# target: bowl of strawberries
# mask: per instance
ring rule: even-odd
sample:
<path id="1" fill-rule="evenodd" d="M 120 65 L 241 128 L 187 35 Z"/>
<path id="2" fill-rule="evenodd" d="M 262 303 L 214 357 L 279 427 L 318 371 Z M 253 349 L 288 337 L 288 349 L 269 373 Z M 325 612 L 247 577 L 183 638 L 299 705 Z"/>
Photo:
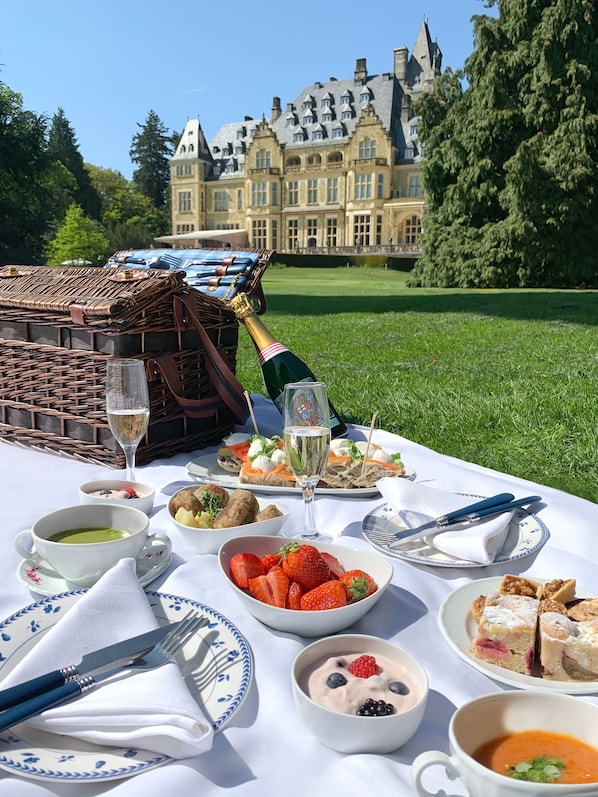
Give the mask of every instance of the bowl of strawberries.
<path id="1" fill-rule="evenodd" d="M 377 553 L 354 549 L 339 544 L 261 536 L 250 536 L 230 539 L 221 546 L 218 555 L 220 569 L 231 588 L 250 613 L 264 624 L 276 630 L 312 637 L 328 635 L 347 628 L 360 619 L 376 604 L 390 584 L 393 568 L 389 561 Z"/>

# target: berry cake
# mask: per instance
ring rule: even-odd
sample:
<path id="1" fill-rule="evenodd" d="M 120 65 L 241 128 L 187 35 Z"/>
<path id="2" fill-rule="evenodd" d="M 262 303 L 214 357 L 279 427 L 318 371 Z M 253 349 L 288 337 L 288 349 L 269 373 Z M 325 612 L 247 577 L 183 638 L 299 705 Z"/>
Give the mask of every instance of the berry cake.
<path id="1" fill-rule="evenodd" d="M 557 612 L 545 612 L 539 616 L 540 663 L 543 678 L 547 680 L 560 681 L 594 681 L 598 679 L 598 618 L 587 620 L 575 621 Z"/>
<path id="2" fill-rule="evenodd" d="M 534 652 L 539 604 L 539 599 L 525 595 L 491 593 L 486 596 L 476 635 L 471 643 L 470 652 L 477 658 L 521 674 L 531 675 L 534 661 Z"/>

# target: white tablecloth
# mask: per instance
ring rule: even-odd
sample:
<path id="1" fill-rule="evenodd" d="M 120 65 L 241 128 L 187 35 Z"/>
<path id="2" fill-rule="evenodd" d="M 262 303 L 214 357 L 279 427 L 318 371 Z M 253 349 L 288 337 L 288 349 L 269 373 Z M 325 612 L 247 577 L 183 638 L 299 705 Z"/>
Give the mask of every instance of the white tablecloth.
<path id="1" fill-rule="evenodd" d="M 544 506 L 535 512 L 551 532 L 548 541 L 538 553 L 507 565 L 462 569 L 418 566 L 393 558 L 394 574 L 391 586 L 371 612 L 350 630 L 383 636 L 410 650 L 426 667 L 430 683 L 430 696 L 423 724 L 411 742 L 391 755 L 341 755 L 319 744 L 297 717 L 291 694 L 290 671 L 293 658 L 310 640 L 269 630 L 248 614 L 228 588 L 218 570 L 215 555 L 200 556 L 188 548 L 170 525 L 165 509 L 152 515 L 151 528 L 169 532 L 174 544 L 173 564 L 150 588 L 194 599 L 218 610 L 239 628 L 250 644 L 255 660 L 255 688 L 230 723 L 216 737 L 212 751 L 196 758 L 175 762 L 124 780 L 95 783 L 65 783 L 28 780 L 0 771 L 0 795 L 10 797 L 51 795 L 135 797 L 162 797 L 166 794 L 211 796 L 233 789 L 236 795 L 321 795 L 333 787 L 340 795 L 412 796 L 410 765 L 417 754 L 430 748 L 448 750 L 447 726 L 454 709 L 473 697 L 504 688 L 459 659 L 441 635 L 437 619 L 438 607 L 450 591 L 470 580 L 516 571 L 538 578 L 575 577 L 580 587 L 595 591 L 598 559 L 598 506 L 565 493 L 444 456 L 398 436 L 376 430 L 373 440 L 389 450 L 399 450 L 420 481 L 451 491 L 481 495 L 507 491 L 519 496 L 540 494 Z M 77 487 L 84 481 L 107 476 L 103 467 L 0 443 L 0 486 L 3 554 L 0 558 L 0 620 L 37 599 L 15 577 L 19 560 L 12 538 L 41 515 L 56 508 L 77 503 Z M 317 521 L 328 531 L 342 536 L 341 544 L 372 550 L 360 533 L 363 515 L 381 503 L 380 497 L 354 499 L 321 497 L 316 502 Z M 183 454 L 139 468 L 138 477 L 159 489 L 173 481 L 186 479 L 186 464 L 194 455 Z M 264 433 L 280 432 L 280 416 L 271 403 L 255 396 L 259 430 Z M 428 786 L 447 789 L 449 794 L 466 794 L 459 782 L 449 782 L 440 769 Z M 290 522 L 300 528 L 303 510 L 299 499 L 284 497 L 292 507 Z M 367 436 L 367 429 L 352 428 L 351 437 Z M 158 493 L 156 504 L 164 507 L 169 497 Z"/>

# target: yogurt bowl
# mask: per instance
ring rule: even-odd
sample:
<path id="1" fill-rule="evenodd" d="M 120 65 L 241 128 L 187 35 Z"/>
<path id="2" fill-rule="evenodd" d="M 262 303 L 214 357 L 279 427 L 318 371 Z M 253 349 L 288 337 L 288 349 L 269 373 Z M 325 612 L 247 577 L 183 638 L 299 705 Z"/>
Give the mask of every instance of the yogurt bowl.
<path id="1" fill-rule="evenodd" d="M 79 503 L 84 504 L 109 502 L 114 505 L 127 506 L 138 509 L 148 515 L 153 507 L 156 492 L 152 486 L 135 481 L 128 481 L 120 479 L 105 479 L 86 482 L 79 487 Z"/>
<path id="2" fill-rule="evenodd" d="M 425 670 L 414 657 L 401 647 L 378 637 L 358 634 L 346 634 L 323 638 L 309 645 L 298 654 L 292 666 L 291 679 L 294 702 L 301 719 L 322 744 L 343 753 L 389 753 L 406 743 L 416 732 L 423 718 L 428 696 L 428 679 Z M 349 666 L 362 656 L 373 657 L 378 671 L 368 677 L 356 676 L 349 671 Z M 392 706 L 395 711 L 386 714 L 360 715 L 356 713 L 368 699 Z"/>

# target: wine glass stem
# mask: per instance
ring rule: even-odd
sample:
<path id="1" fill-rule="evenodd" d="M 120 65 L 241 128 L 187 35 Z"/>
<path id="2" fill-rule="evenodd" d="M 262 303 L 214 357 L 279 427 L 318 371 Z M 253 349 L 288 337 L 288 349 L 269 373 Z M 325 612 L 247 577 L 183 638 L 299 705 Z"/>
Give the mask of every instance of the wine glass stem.
<path id="1" fill-rule="evenodd" d="M 125 454 L 126 470 L 126 481 L 135 481 L 135 464 L 136 452 L 138 444 L 133 445 L 123 445 L 123 449 Z"/>
<path id="2" fill-rule="evenodd" d="M 315 526 L 314 509 L 314 500 L 315 486 L 313 482 L 309 481 L 302 483 L 302 487 L 304 507 L 304 529 L 302 535 L 304 539 L 316 539 L 320 536 Z"/>

